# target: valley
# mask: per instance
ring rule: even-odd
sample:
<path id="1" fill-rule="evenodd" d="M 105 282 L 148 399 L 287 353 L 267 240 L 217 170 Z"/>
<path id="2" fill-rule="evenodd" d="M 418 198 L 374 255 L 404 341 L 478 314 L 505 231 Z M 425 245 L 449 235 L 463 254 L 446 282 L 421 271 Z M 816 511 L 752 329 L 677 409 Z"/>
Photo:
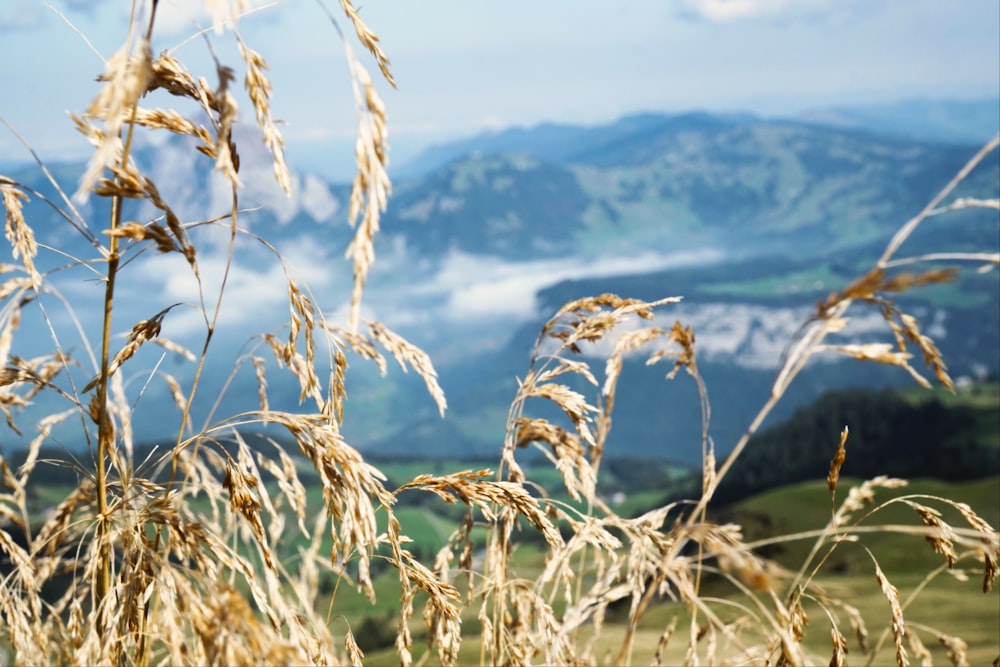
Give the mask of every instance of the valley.
<path id="1" fill-rule="evenodd" d="M 417 378 L 390 368 L 385 379 L 364 359 L 350 359 L 344 434 L 368 456 L 417 451 L 428 457 L 495 454 L 503 437 L 507 406 L 527 368 L 538 331 L 553 312 L 570 299 L 608 292 L 650 300 L 677 295 L 682 301 L 659 310 L 657 326 L 690 325 L 713 410 L 710 433 L 720 454 L 729 451 L 763 402 L 783 351 L 823 298 L 864 274 L 896 228 L 919 210 L 977 148 L 973 144 L 910 138 L 873 127 L 700 113 L 638 114 L 595 128 L 547 125 L 474 138 L 431 149 L 400 172 L 376 245 L 376 259 L 365 294 L 365 317 L 382 321 L 429 353 L 451 406 L 442 420 Z M 286 321 L 286 276 L 308 283 L 313 299 L 332 323 L 342 323 L 351 267 L 340 260 L 351 232 L 346 219 L 348 187 L 297 173 L 291 200 L 277 192 L 262 156 L 245 154 L 236 260 L 213 339 L 232 356 L 221 355 L 204 380 L 213 403 L 194 407 L 197 419 L 208 418 L 211 404 L 234 413 L 252 407 L 257 388 L 246 362 L 259 346 L 246 327 L 280 333 Z M 206 275 L 199 287 L 176 255 L 139 263 L 119 301 L 121 330 L 171 303 L 181 303 L 165 321 L 163 336 L 197 349 L 204 325 L 187 305 L 212 296 L 221 274 L 228 230 L 204 221 L 224 209 L 224 188 L 207 164 L 193 159 L 184 146 L 165 143 L 137 153 L 201 244 Z M 980 273 L 971 265 L 952 284 L 939 284 L 902 294 L 899 304 L 941 348 L 953 376 L 980 379 L 1000 372 L 1000 279 L 996 270 Z M 666 369 L 644 367 L 642 358 L 629 356 L 610 444 L 616 454 L 692 464 L 699 459 L 701 418 L 696 391 L 683 377 L 665 383 Z M 65 252 L 41 252 L 38 261 L 64 296 L 43 296 L 50 322 L 78 321 L 83 335 L 96 324 L 100 292 L 86 287 L 87 264 L 98 261 L 86 229 L 72 233 L 41 197 L 57 203 L 61 196 L 31 167 L 12 173 L 38 193 L 27 207 L 40 242 Z M 913 381 L 901 370 L 825 356 L 808 368 L 773 416 L 778 420 L 837 386 L 901 386 Z M 997 212 L 972 209 L 929 218 L 905 248 L 907 255 L 997 248 Z M 855 304 L 840 344 L 892 341 L 877 307 Z M 176 419 L 166 400 L 151 400 L 135 426 L 139 440 L 156 440 Z M 1000 164 L 989 159 L 963 184 L 956 196 L 998 197 Z M 24 318 L 19 333 L 39 355 L 47 349 L 45 319 Z M 294 406 L 295 379 L 273 373 L 270 380 L 275 407 Z M 55 176 L 70 194 L 81 165 L 54 165 Z M 170 373 L 183 384 L 195 373 L 188 361 L 171 356 Z M 84 219 L 101 219 L 100 201 L 77 204 Z M 158 214 L 146 203 L 130 212 L 140 220 Z M 584 348 L 583 356 L 596 361 L 608 348 Z M 70 449 L 78 445 L 68 429 L 56 435 Z M 145 395 L 166 397 L 166 388 L 153 382 Z M 28 407 L 27 423 L 51 406 Z M 84 340 L 64 339 L 61 346 L 79 349 Z M 274 243 L 273 249 L 255 239 L 258 232 Z M 148 250 L 133 245 L 125 259 Z M 191 189 L 191 173 L 205 186 Z"/>

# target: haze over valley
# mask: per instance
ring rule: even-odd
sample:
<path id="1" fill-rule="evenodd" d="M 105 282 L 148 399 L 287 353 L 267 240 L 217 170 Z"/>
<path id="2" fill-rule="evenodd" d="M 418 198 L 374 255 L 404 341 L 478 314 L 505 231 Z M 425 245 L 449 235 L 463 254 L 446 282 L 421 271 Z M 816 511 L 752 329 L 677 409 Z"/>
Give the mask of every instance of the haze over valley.
<path id="1" fill-rule="evenodd" d="M 889 132 L 878 108 L 816 110 L 796 119 L 764 118 L 749 114 L 643 113 L 595 126 L 542 125 L 491 132 L 428 148 L 398 170 L 364 299 L 364 317 L 379 320 L 429 352 L 451 405 L 443 420 L 418 379 L 391 368 L 383 381 L 372 363 L 351 357 L 345 435 L 363 451 L 441 456 L 495 454 L 503 437 L 506 410 L 544 320 L 569 299 L 608 292 L 648 299 L 680 296 L 681 303 L 661 307 L 656 323 L 667 328 L 678 320 L 692 328 L 713 408 L 712 437 L 723 453 L 733 444 L 764 399 L 785 347 L 822 298 L 864 274 L 897 227 L 921 209 L 1000 125 L 1000 100 L 896 104 L 892 112 L 905 120 Z M 349 187 L 306 171 L 296 173 L 290 199 L 276 189 L 264 149 L 243 151 L 241 235 L 213 345 L 233 352 L 210 369 L 204 397 L 222 393 L 220 414 L 254 407 L 257 393 L 250 356 L 263 354 L 247 331 L 279 331 L 287 318 L 285 273 L 306 287 L 331 321 L 343 325 L 352 274 L 342 258 L 351 234 L 346 217 Z M 694 463 L 700 458 L 698 396 L 686 378 L 665 382 L 666 367 L 645 368 L 638 358 L 627 363 L 612 441 L 615 453 Z M 997 272 L 978 273 L 971 266 L 956 285 L 941 285 L 907 296 L 924 332 L 938 343 L 955 377 L 995 377 L 1000 367 Z M 134 264 L 116 321 L 121 330 L 175 303 L 161 335 L 197 349 L 205 324 L 192 305 L 202 297 L 182 258 L 174 254 Z M 229 197 L 209 165 L 179 144 L 139 147 L 137 158 L 185 223 L 225 213 Z M 777 412 L 776 419 L 834 387 L 895 385 L 912 381 L 903 371 L 829 357 L 820 358 Z M 931 218 L 912 240 L 907 254 L 997 247 L 997 212 L 980 209 Z M 40 240 L 79 258 L 94 257 L 94 248 L 37 198 L 27 208 Z M 162 438 L 177 418 L 163 383 L 151 381 L 132 425 L 140 441 Z M 102 296 L 98 281 L 80 281 L 82 266 L 52 276 L 84 329 L 95 326 Z M 191 230 L 207 243 L 200 257 L 205 297 L 210 303 L 223 272 L 228 229 L 202 225 Z M 845 344 L 893 340 L 876 308 L 855 306 Z M 996 158 L 988 160 L 963 184 L 958 196 L 997 197 L 1000 180 Z M 183 381 L 195 367 L 177 354 L 143 350 L 150 368 L 162 368 Z M 49 325 L 41 316 L 23 321 L 18 336 L 38 339 L 38 355 L 46 350 Z M 56 201 L 58 196 L 31 165 L 5 171 Z M 43 296 L 45 314 L 58 331 L 70 316 L 54 294 Z M 83 163 L 52 164 L 55 177 L 71 192 Z M 276 385 L 273 402 L 297 403 L 299 387 Z M 85 218 L 95 219 L 104 203 L 93 197 L 79 208 Z M 50 269 L 67 265 L 66 256 L 46 252 L 39 261 Z M 207 418 L 215 402 L 203 397 L 195 419 Z M 153 219 L 157 212 L 148 206 L 130 212 L 138 220 Z M 80 349 L 80 341 L 64 340 L 65 348 Z M 284 257 L 256 239 L 258 233 Z"/>

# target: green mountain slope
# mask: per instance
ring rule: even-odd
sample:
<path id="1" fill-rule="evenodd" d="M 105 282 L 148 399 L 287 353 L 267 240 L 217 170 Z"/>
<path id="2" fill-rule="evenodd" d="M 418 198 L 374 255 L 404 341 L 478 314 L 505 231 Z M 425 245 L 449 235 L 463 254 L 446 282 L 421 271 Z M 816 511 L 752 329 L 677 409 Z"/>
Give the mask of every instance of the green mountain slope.
<path id="1" fill-rule="evenodd" d="M 919 209 L 973 153 L 976 146 L 915 141 L 845 129 L 751 118 L 689 114 L 677 116 L 648 116 L 627 118 L 600 136 L 596 130 L 581 134 L 574 154 L 567 145 L 534 151 L 515 137 L 509 146 L 486 144 L 489 152 L 462 156 L 426 175 L 400 183 L 395 204 L 386 216 L 385 229 L 425 255 L 453 249 L 520 260 L 569 253 L 627 252 L 658 247 L 664 251 L 708 245 L 731 248 L 748 243 L 774 251 L 814 252 L 857 245 L 884 237 Z M 980 194 L 997 192 L 998 164 L 989 163 L 971 177 L 965 187 Z"/>

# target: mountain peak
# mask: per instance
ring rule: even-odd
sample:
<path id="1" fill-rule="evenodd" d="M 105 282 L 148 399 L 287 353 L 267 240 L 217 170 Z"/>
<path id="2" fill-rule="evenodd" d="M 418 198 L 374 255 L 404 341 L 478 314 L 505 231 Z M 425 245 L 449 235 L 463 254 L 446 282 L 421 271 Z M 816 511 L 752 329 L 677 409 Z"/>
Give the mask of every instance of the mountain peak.
<path id="1" fill-rule="evenodd" d="M 528 127 L 518 126 L 491 130 L 468 137 L 428 147 L 407 163 L 394 170 L 396 175 L 405 179 L 420 175 L 471 154 L 487 155 L 502 153 L 529 154 L 542 161 L 560 164 L 590 161 L 610 147 L 619 148 L 631 141 L 641 145 L 644 135 L 666 131 L 700 131 L 765 123 L 792 123 L 843 131 L 875 134 L 885 138 L 965 144 L 984 142 L 1000 130 L 1000 97 L 969 100 L 905 100 L 879 105 L 818 108 L 786 117 L 763 118 L 748 112 L 723 112 L 695 109 L 680 112 L 638 111 L 606 123 L 587 125 L 546 121 Z"/>

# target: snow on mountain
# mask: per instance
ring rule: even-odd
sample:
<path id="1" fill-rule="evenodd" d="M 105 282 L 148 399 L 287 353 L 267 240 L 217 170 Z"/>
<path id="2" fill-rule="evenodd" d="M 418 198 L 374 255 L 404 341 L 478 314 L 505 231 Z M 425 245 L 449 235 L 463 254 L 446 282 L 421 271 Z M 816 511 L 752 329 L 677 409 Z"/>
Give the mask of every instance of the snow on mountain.
<path id="1" fill-rule="evenodd" d="M 747 303 L 689 303 L 681 302 L 663 307 L 652 322 L 642 322 L 642 326 L 656 326 L 668 331 L 676 320 L 696 332 L 699 358 L 710 362 L 731 364 L 749 370 L 769 371 L 779 367 L 783 353 L 801 327 L 816 310 L 809 306 L 771 306 Z M 885 341 L 887 328 L 884 319 L 879 312 L 855 308 L 850 311 L 850 325 L 847 334 L 831 336 L 830 344 L 860 344 Z M 639 326 L 638 320 L 622 325 L 616 336 L 582 346 L 586 354 L 599 359 L 610 354 L 618 337 Z M 926 312 L 925 333 L 940 342 L 948 335 L 946 311 L 940 309 Z M 628 356 L 647 356 L 654 351 L 671 349 L 665 340 Z M 815 356 L 817 360 L 829 363 L 843 358 L 831 353 L 822 353 Z"/>
<path id="2" fill-rule="evenodd" d="M 139 165 L 156 184 L 164 198 L 184 221 L 202 220 L 207 217 L 227 214 L 233 204 L 229 184 L 221 174 L 215 170 L 212 160 L 192 149 L 195 142 L 189 138 L 171 135 L 165 139 L 158 137 L 139 144 L 136 152 Z M 240 178 L 239 203 L 241 209 L 260 209 L 280 225 L 285 225 L 302 214 L 318 224 L 331 221 L 343 210 L 343 204 L 333 193 L 330 185 L 312 173 L 293 172 L 291 176 L 291 194 L 286 194 L 275 180 L 272 156 L 263 145 L 255 128 L 233 129 L 240 152 Z M 144 212 L 155 217 L 155 210 L 147 206 Z"/>

